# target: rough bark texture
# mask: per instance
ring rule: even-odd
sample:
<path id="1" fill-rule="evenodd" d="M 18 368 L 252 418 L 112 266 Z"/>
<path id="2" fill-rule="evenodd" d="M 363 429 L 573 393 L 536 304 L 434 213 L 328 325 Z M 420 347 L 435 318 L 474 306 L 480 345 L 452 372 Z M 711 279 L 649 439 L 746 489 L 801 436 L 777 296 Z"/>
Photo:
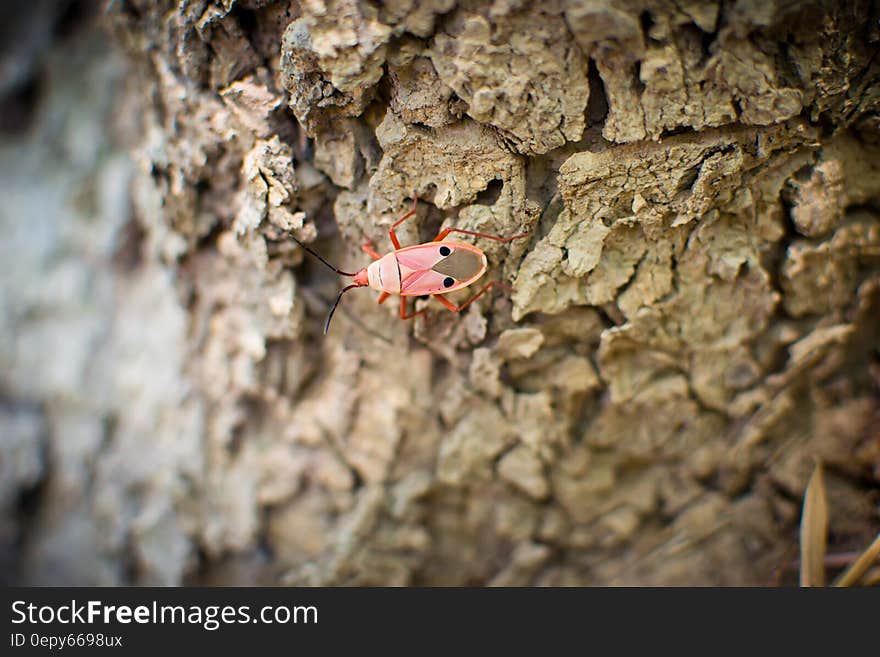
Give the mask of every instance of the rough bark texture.
<path id="1" fill-rule="evenodd" d="M 816 457 L 828 464 L 833 547 L 855 547 L 877 530 L 880 465 L 880 10 L 870 1 L 704 3 L 690 0 L 428 1 L 131 0 L 111 5 L 105 18 L 129 61 L 107 56 L 94 38 L 21 54 L 47 76 L 39 126 L 0 148 L 0 176 L 9 183 L 0 212 L 3 281 L 0 539 L 18 581 L 46 583 L 535 584 L 762 584 L 796 545 L 800 498 Z M 506 244 L 484 243 L 493 278 L 510 284 L 513 292 L 487 294 L 458 316 L 427 300 L 427 318 L 400 322 L 395 304 L 376 305 L 373 291 L 347 294 L 326 338 L 320 327 L 341 279 L 303 255 L 294 235 L 349 272 L 369 262 L 357 247 L 366 237 L 388 250 L 387 227 L 409 207 L 416 193 L 419 216 L 400 231 L 407 244 L 429 239 L 441 225 L 530 238 Z"/>

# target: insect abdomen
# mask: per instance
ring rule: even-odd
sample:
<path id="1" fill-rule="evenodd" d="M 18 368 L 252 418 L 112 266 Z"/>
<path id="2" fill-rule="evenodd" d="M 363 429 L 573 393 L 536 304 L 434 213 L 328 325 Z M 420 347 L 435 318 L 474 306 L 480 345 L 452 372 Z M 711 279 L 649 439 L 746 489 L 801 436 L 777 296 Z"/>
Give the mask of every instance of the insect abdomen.
<path id="1" fill-rule="evenodd" d="M 394 251 L 373 262 L 367 269 L 369 283 L 370 287 L 379 291 L 394 294 L 399 294 L 401 290 L 401 270 Z"/>

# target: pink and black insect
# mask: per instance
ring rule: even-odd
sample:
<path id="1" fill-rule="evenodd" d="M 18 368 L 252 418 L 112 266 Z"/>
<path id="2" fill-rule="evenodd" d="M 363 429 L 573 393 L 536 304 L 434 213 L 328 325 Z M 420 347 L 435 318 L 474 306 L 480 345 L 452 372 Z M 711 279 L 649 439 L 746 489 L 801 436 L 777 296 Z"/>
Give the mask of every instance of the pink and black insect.
<path id="1" fill-rule="evenodd" d="M 455 228 L 445 228 L 430 242 L 402 248 L 395 231 L 397 227 L 416 213 L 416 199 L 412 209 L 390 227 L 388 234 L 395 250 L 383 256 L 375 251 L 371 242 L 365 243 L 361 248 L 374 259 L 373 263 L 355 273 L 345 272 L 333 266 L 317 253 L 293 237 L 304 249 L 338 274 L 354 278 L 354 282 L 341 290 L 328 315 L 324 328 L 324 335 L 328 331 L 331 319 L 345 292 L 358 287 L 370 287 L 380 292 L 378 303 L 382 303 L 391 295 L 400 295 L 400 319 L 410 319 L 425 313 L 427 309 L 411 312 L 407 312 L 407 297 L 431 295 L 452 312 L 460 312 L 491 288 L 500 284 L 494 281 L 488 283 L 469 299 L 457 306 L 442 295 L 467 287 L 482 277 L 488 268 L 485 252 L 472 244 L 442 241 L 451 233 L 459 233 L 493 240 L 504 243 L 527 236 L 527 233 L 503 237 Z"/>

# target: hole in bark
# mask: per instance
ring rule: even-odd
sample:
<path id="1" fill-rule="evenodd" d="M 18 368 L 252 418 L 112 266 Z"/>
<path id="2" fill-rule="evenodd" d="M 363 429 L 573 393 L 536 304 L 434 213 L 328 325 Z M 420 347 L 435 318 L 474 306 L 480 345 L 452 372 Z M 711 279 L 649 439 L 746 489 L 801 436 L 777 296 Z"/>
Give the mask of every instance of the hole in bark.
<path id="1" fill-rule="evenodd" d="M 222 221 L 216 219 L 203 234 L 196 236 L 196 251 L 205 248 L 215 248 L 216 243 L 223 231 L 225 227 Z"/>
<path id="2" fill-rule="evenodd" d="M 701 167 L 697 165 L 684 172 L 679 181 L 676 192 L 679 193 L 690 189 L 697 178 Z"/>
<path id="3" fill-rule="evenodd" d="M 663 131 L 661 136 L 665 138 L 677 135 L 694 133 L 697 131 L 691 126 L 677 126 L 679 127 L 672 128 L 668 130 Z"/>
<path id="4" fill-rule="evenodd" d="M 712 45 L 714 42 L 717 34 L 711 33 L 703 33 L 701 36 L 701 44 L 703 56 L 702 59 L 703 62 L 707 61 L 712 55 Z"/>
<path id="5" fill-rule="evenodd" d="M 20 564 L 24 548 L 28 544 L 30 535 L 35 531 L 35 521 L 41 508 L 45 502 L 44 498 L 48 482 L 47 473 L 52 472 L 52 458 L 48 448 L 48 428 L 46 424 L 45 411 L 42 406 L 33 402 L 6 397 L 5 391 L 0 391 L 0 413 L 13 415 L 21 413 L 35 417 L 39 425 L 39 460 L 45 465 L 42 474 L 34 481 L 26 483 L 15 493 L 10 502 L 14 502 L 14 506 L 10 506 L 8 524 L 3 527 L 8 530 L 0 544 L 0 584 L 7 585 L 20 584 Z"/>
<path id="6" fill-rule="evenodd" d="M 95 4 L 86 0 L 70 0 L 66 3 L 62 3 L 53 27 L 54 36 L 62 38 L 66 38 L 80 30 L 88 21 L 92 16 L 95 9 Z"/>
<path id="7" fill-rule="evenodd" d="M 411 220 L 418 223 L 417 235 L 420 242 L 425 242 L 433 240 L 440 231 L 446 216 L 453 217 L 452 225 L 456 225 L 454 219 L 457 215 L 457 211 L 453 214 L 446 213 L 438 209 L 429 199 L 433 199 L 436 195 L 436 185 L 433 183 L 429 183 L 426 190 L 419 194 L 420 201 L 418 215 Z M 408 209 L 412 199 L 412 197 L 405 197 L 404 203 Z"/>
<path id="8" fill-rule="evenodd" d="M 40 498 L 45 488 L 46 478 L 42 478 L 31 486 L 23 489 L 19 493 L 16 506 L 17 510 L 21 517 L 26 518 L 34 518 L 40 505 Z"/>
<path id="9" fill-rule="evenodd" d="M 640 73 L 641 69 L 641 61 L 637 61 L 634 65 L 634 86 L 640 99 L 643 94 L 646 87 L 645 83 L 642 81 Z"/>
<path id="10" fill-rule="evenodd" d="M 803 183 L 809 181 L 811 177 L 814 166 L 813 164 L 807 164 L 798 169 L 793 175 L 794 180 Z"/>
<path id="11" fill-rule="evenodd" d="M 0 98 L 0 134 L 18 134 L 27 131 L 35 117 L 39 103 L 43 94 L 43 85 L 41 76 L 35 75 L 26 80 L 21 84 L 14 88 L 6 95 Z"/>
<path id="12" fill-rule="evenodd" d="M 650 12 L 646 10 L 641 13 L 639 17 L 640 23 L 643 33 L 646 38 L 650 38 L 650 32 L 654 25 L 654 21 L 652 16 Z"/>
<path id="13" fill-rule="evenodd" d="M 590 59 L 588 65 L 588 73 L 589 99 L 586 112 L 587 114 L 587 125 L 591 126 L 604 123 L 609 107 L 607 93 L 602 79 L 599 73 L 594 60 Z"/>
<path id="14" fill-rule="evenodd" d="M 14 87 L 6 95 L 0 96 L 0 133 L 11 135 L 27 131 L 36 119 L 37 109 L 42 99 L 45 86 L 42 72 L 38 72 Z"/>
<path id="15" fill-rule="evenodd" d="M 246 34 L 251 34 L 256 32 L 258 25 L 257 12 L 251 9 L 244 8 L 240 4 L 233 7 L 231 13 L 242 31 Z"/>
<path id="16" fill-rule="evenodd" d="M 478 193 L 475 203 L 486 206 L 491 206 L 495 204 L 499 198 L 503 189 L 503 181 L 499 179 L 493 179 L 488 184 L 485 190 Z"/>

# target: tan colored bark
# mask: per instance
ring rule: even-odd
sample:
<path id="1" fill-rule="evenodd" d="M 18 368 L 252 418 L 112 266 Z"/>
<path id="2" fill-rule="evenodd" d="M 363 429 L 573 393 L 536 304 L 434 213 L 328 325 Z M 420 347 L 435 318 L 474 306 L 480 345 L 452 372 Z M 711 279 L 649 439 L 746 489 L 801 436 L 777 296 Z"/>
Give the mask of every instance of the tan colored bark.
<path id="1" fill-rule="evenodd" d="M 878 518 L 867 491 L 878 484 L 880 287 L 880 38 L 871 2 L 726 3 L 644 0 L 304 2 L 132 0 L 108 15 L 139 76 L 126 95 L 140 120 L 132 198 L 144 253 L 130 284 L 153 289 L 177 328 L 163 338 L 177 393 L 156 389 L 148 419 L 120 398 L 116 441 L 93 449 L 92 475 L 118 466 L 126 476 L 98 478 L 81 519 L 108 564 L 126 563 L 136 583 L 195 581 L 349 584 L 762 584 L 796 544 L 799 502 L 816 456 L 826 464 L 833 534 L 857 544 L 877 532 Z M 415 193 L 419 216 L 399 231 L 406 244 L 429 239 L 440 225 L 530 238 L 508 244 L 483 242 L 495 277 L 514 291 L 486 295 L 458 316 L 429 301 L 427 317 L 402 323 L 392 300 L 379 307 L 372 291 L 347 294 L 326 339 L 322 320 L 342 280 L 305 256 L 290 237 L 303 239 L 349 272 L 369 262 L 357 247 L 367 237 L 388 250 L 387 227 L 407 209 Z M 140 470 L 129 465 L 156 451 L 150 426 L 161 436 L 162 461 Z M 33 534 L 34 551 L 59 539 L 50 523 Z M 148 318 L 141 301 L 130 312 Z"/>

